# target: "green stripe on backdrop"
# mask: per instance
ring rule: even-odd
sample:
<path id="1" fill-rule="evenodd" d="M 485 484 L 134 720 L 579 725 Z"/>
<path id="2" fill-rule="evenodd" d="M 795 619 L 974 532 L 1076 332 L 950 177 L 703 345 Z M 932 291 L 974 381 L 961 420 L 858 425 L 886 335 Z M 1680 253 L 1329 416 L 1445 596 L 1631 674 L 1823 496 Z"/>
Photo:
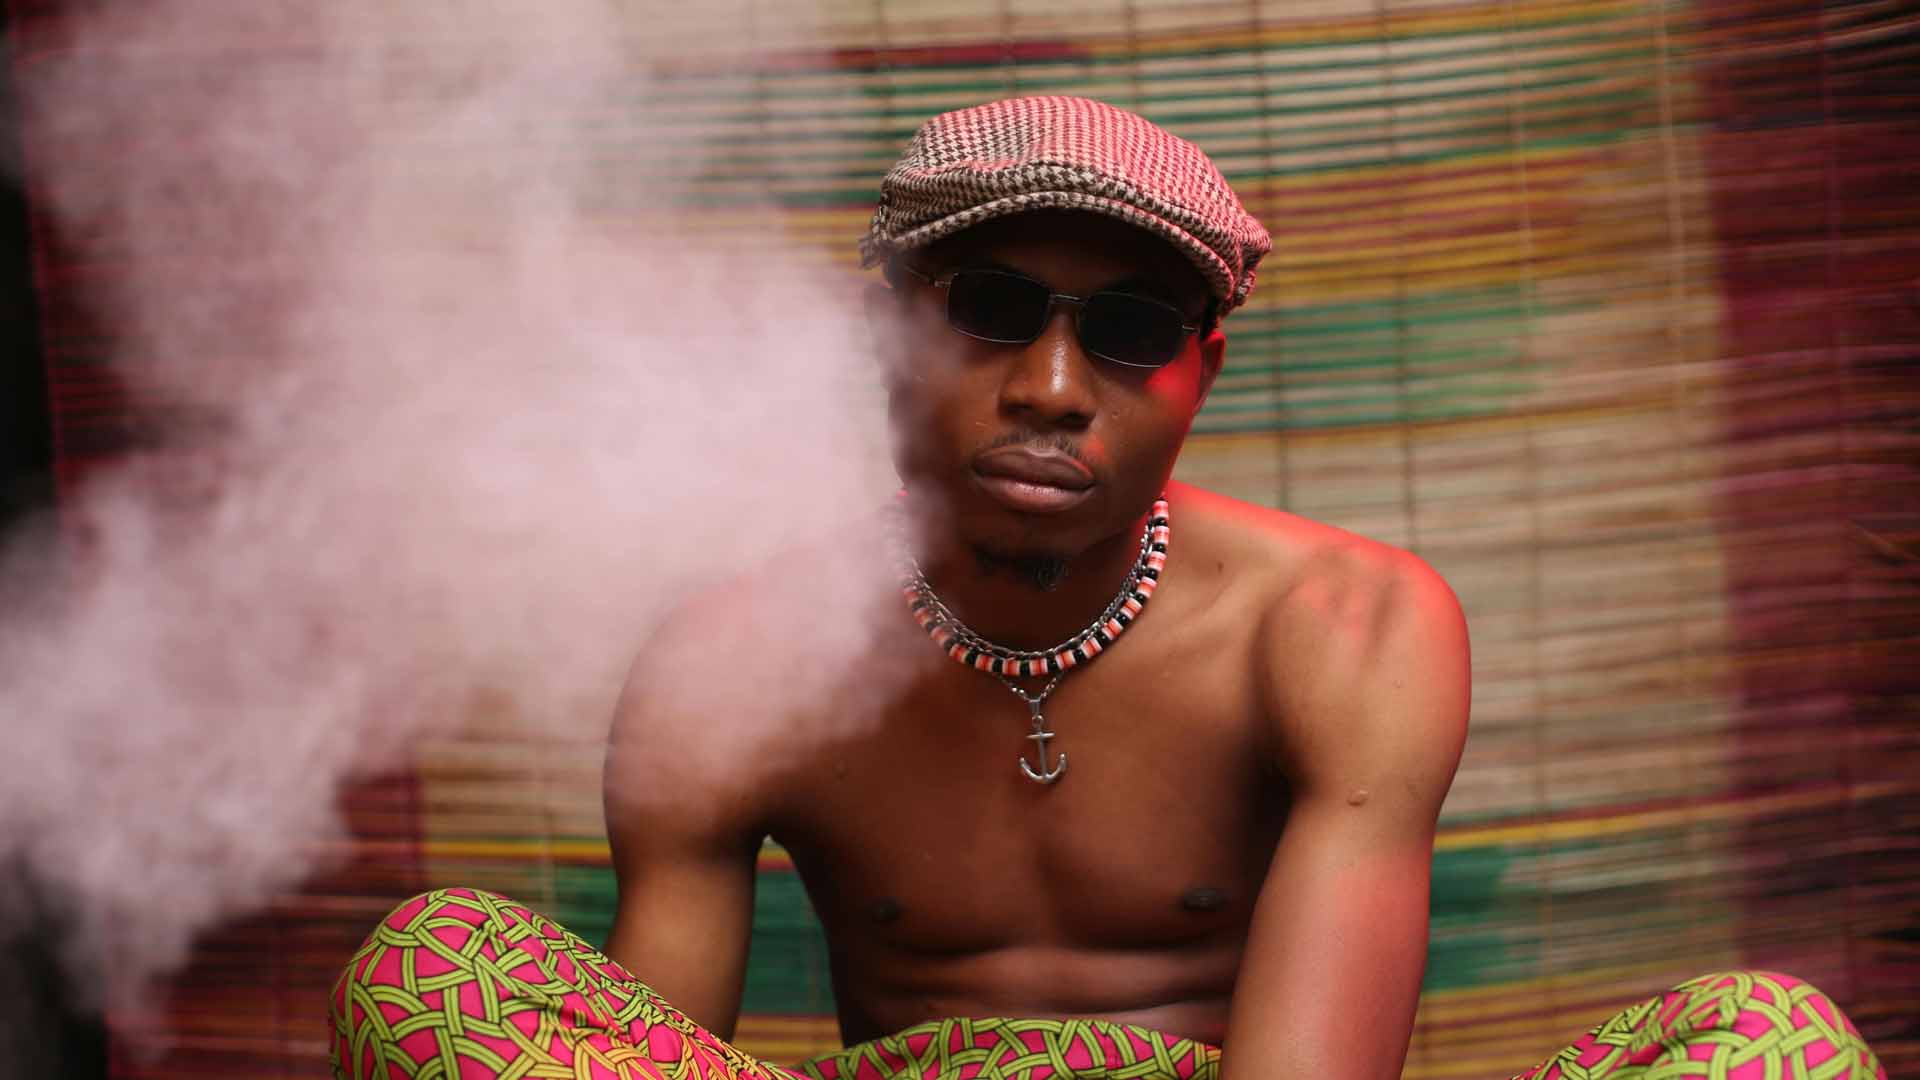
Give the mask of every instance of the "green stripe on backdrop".
<path id="1" fill-rule="evenodd" d="M 837 143 L 867 141 L 881 144 L 872 149 L 852 151 L 797 149 L 783 146 L 776 155 L 782 171 L 807 162 L 845 162 L 847 169 L 812 171 L 805 175 L 825 181 L 861 182 L 872 189 L 878 177 L 895 159 L 912 132 L 911 128 L 881 136 L 833 132 L 829 137 Z M 1352 122 L 1337 121 L 1323 124 L 1291 124 L 1284 129 L 1287 141 L 1283 150 L 1260 146 L 1242 150 L 1228 148 L 1211 151 L 1210 156 L 1230 180 L 1283 174 L 1231 167 L 1232 162 L 1364 147 L 1379 139 L 1342 138 L 1302 143 L 1295 138 L 1302 133 L 1351 133 Z M 1503 133 L 1510 137 L 1514 129 L 1512 107 L 1505 104 L 1457 110 L 1438 117 L 1406 117 L 1400 122 L 1422 138 L 1450 135 Z M 1638 120 L 1650 100 L 1646 90 L 1634 89 L 1582 95 L 1577 104 L 1560 106 L 1562 120 L 1576 117 L 1586 124 L 1617 118 L 1617 133 L 1628 134 L 1649 128 Z M 703 176 L 732 176 L 716 169 L 723 166 L 747 167 L 767 164 L 768 155 L 762 154 L 703 154 L 702 163 L 717 170 Z M 700 145 L 757 145 L 761 140 L 748 136 L 717 143 L 698 139 Z M 1435 124 L 1469 119 L 1487 122 L 1470 127 L 1432 128 Z"/>
<path id="2" fill-rule="evenodd" d="M 1228 121 L 1260 121 L 1272 116 L 1311 115 L 1368 108 L 1395 107 L 1592 84 L 1619 77 L 1620 67 L 1602 69 L 1587 75 L 1548 79 L 1530 77 L 1483 88 L 1455 90 L 1420 90 L 1421 84 L 1451 82 L 1478 76 L 1510 73 L 1509 67 L 1486 68 L 1340 82 L 1317 83 L 1308 88 L 1315 94 L 1352 90 L 1386 91 L 1378 96 L 1344 101 L 1333 106 L 1266 104 L 1256 108 L 1216 109 L 1203 111 L 1166 109 L 1176 103 L 1241 99 L 1262 94 L 1258 88 L 1141 96 L 1128 104 L 1133 110 L 1164 124 L 1198 124 Z M 699 116 L 697 120 L 759 124 L 769 100 L 763 95 L 747 94 L 718 101 L 742 106 L 740 111 L 715 117 Z M 1081 90 L 1089 80 L 1082 76 L 1036 79 L 1014 78 L 1021 94 L 1046 91 L 1072 94 Z M 898 108 L 842 108 L 832 111 L 831 119 L 895 121 L 902 111 Z M 953 95 L 968 100 L 988 100 L 1005 95 L 1005 84 L 995 80 Z M 1531 62 L 1529 71 L 1593 65 L 1608 57 L 1583 56 L 1566 60 Z M 906 140 L 918 125 L 871 127 L 863 138 Z M 702 140 L 720 144 L 759 142 L 759 135 L 753 133 Z M 1657 59 L 1650 49 L 1610 54 L 1616 59 L 1627 55 L 1650 66 Z M 891 89 L 849 87 L 862 98 L 898 96 Z M 1190 81 L 1222 77 L 1213 72 L 1160 76 Z M 1379 71 L 1390 66 L 1385 60 L 1377 60 L 1365 66 Z M 685 105 L 677 97 L 670 100 L 677 108 Z"/>
<path id="3" fill-rule="evenodd" d="M 855 83 L 864 96 L 945 96 L 986 99 L 1003 95 L 1011 82 L 1022 93 L 1068 93 L 1090 81 L 1089 73 L 1109 71 L 1131 77 L 1137 65 L 1186 58 L 1179 54 L 1152 54 L 1143 59 L 1092 57 L 1072 59 L 1020 60 L 972 67 L 983 73 L 980 78 L 942 82 L 917 80 L 902 84 Z M 710 76 L 717 88 L 704 94 L 675 79 L 672 93 L 657 98 L 679 107 L 707 102 L 736 103 L 758 108 L 784 101 L 810 101 L 851 81 L 860 72 L 845 69 L 832 73 L 810 73 L 804 77 L 776 71 L 762 74 Z M 1626 40 L 1644 40 L 1644 34 L 1551 38 L 1539 46 L 1556 51 L 1601 45 L 1571 58 L 1529 61 L 1529 70 L 1551 70 L 1570 66 L 1633 60 L 1655 63 L 1659 54 L 1648 44 L 1608 48 Z M 1256 62 L 1230 67 L 1207 67 L 1184 76 L 1182 80 L 1241 79 L 1267 80 L 1345 70 L 1376 70 L 1383 66 L 1378 57 L 1310 63 Z M 1406 86 L 1483 74 L 1511 72 L 1515 54 L 1527 52 L 1531 45 L 1504 44 L 1466 49 L 1424 51 L 1414 58 L 1423 63 L 1485 58 L 1495 62 L 1484 67 L 1396 77 L 1393 85 Z M 1170 104 L 1245 95 L 1234 92 L 1143 92 L 1129 101 L 1139 111 L 1148 111 Z M 1303 43 L 1231 52 L 1235 56 L 1274 57 L 1326 46 Z M 1070 76 L 1033 75 L 1020 72 L 1057 67 L 1083 68 Z M 1377 85 L 1376 81 L 1314 84 L 1315 91 Z M 858 115 L 890 120 L 898 117 L 900 109 L 862 111 Z M 887 74 L 895 79 L 914 79 L 912 68 L 894 68 Z M 898 133 L 904 138 L 912 128 L 877 129 L 875 137 Z M 790 88 L 782 85 L 803 77 L 817 84 Z M 1364 41 L 1339 45 L 1349 49 L 1375 43 Z M 657 99 L 640 94 L 635 103 L 644 104 Z"/>
<path id="4" fill-rule="evenodd" d="M 1476 291 L 1446 290 L 1318 305 L 1289 306 L 1235 315 L 1227 324 L 1230 361 L 1194 428 L 1201 433 L 1232 433 L 1471 418 L 1501 413 L 1510 403 L 1538 389 L 1534 360 L 1521 349 L 1541 317 L 1581 310 L 1583 305 L 1528 303 L 1532 287 L 1514 283 Z"/>
<path id="5" fill-rule="evenodd" d="M 1150 38 L 1143 38 L 1139 50 L 1101 52 L 1090 48 L 1076 56 L 1038 61 L 1015 59 L 931 64 L 891 63 L 836 63 L 831 71 L 808 69 L 784 70 L 774 67 L 743 77 L 769 83 L 792 80 L 869 75 L 903 76 L 915 71 L 1002 71 L 1009 67 L 1037 63 L 1070 63 L 1125 73 L 1142 63 L 1264 55 L 1276 52 L 1314 52 L 1378 44 L 1404 45 L 1511 34 L 1524 38 L 1556 30 L 1629 21 L 1619 12 L 1602 11 L 1570 16 L 1525 18 L 1508 27 L 1492 28 L 1483 26 L 1402 31 L 1389 22 L 1370 23 L 1364 32 L 1341 33 L 1333 29 L 1324 40 L 1295 40 L 1268 46 L 1240 43 L 1198 48 L 1155 47 Z M 674 83 L 742 79 L 738 72 L 704 72 L 692 69 L 672 72 Z M 1572 46 L 1618 41 L 1621 34 L 1600 33 L 1548 38 L 1554 46 Z M 1513 44 L 1496 48 L 1478 48 L 1431 54 L 1444 57 L 1511 52 Z M 1239 70 L 1255 76 L 1290 69 L 1253 66 Z M 1515 16 L 1524 15 L 1524 8 L 1514 11 Z M 1292 70 L 1315 70 L 1316 66 Z"/>

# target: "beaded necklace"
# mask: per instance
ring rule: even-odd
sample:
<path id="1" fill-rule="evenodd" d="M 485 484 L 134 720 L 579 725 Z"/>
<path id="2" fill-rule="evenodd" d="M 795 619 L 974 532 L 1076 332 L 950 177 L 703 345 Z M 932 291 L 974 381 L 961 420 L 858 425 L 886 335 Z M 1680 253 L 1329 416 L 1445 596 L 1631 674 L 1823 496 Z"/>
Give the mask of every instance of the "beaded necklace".
<path id="1" fill-rule="evenodd" d="M 995 644 L 965 625 L 937 595 L 902 542 L 901 591 L 916 622 L 954 661 L 996 677 L 1028 706 L 1032 732 L 1026 737 L 1037 745 L 1038 768 L 1023 755 L 1018 762 L 1021 772 L 1036 783 L 1053 784 L 1064 773 L 1068 758 L 1064 752 L 1050 765 L 1048 761 L 1048 742 L 1056 736 L 1048 728 L 1042 707 L 1069 670 L 1090 660 L 1112 644 L 1139 615 L 1157 587 L 1165 563 L 1170 532 L 1168 504 L 1164 496 L 1154 503 L 1141 537 L 1140 550 L 1117 595 L 1088 627 L 1050 650 L 1016 650 Z M 1012 677 L 1052 676 L 1040 691 L 1031 694 L 1013 683 Z"/>

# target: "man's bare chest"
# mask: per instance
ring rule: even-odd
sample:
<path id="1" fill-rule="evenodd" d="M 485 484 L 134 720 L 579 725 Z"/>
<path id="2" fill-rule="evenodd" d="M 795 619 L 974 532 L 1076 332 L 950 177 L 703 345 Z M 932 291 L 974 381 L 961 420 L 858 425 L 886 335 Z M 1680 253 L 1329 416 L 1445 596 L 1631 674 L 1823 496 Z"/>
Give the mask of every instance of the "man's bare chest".
<path id="1" fill-rule="evenodd" d="M 1027 946 L 1139 949 L 1174 947 L 1243 929 L 1285 816 L 1285 793 L 1268 767 L 1246 677 L 1222 665 L 1201 671 L 1176 653 L 1142 650 L 1127 658 L 1117 649 L 1104 670 L 1072 673 L 1043 706 L 1052 740 L 1032 741 L 1031 710 L 996 679 L 955 667 L 921 681 L 891 705 L 872 730 L 838 744 L 795 771 L 774 832 L 792 853 L 829 933 L 899 953 L 954 956 Z M 1036 783 L 1027 771 L 1059 773 L 1053 784 Z"/>

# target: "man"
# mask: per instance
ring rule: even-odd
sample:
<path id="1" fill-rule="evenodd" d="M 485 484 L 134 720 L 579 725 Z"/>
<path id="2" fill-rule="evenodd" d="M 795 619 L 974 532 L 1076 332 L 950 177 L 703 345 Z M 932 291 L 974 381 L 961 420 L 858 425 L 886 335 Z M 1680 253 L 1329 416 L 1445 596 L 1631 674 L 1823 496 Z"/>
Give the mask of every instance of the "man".
<path id="1" fill-rule="evenodd" d="M 522 907 L 460 889 L 410 900 L 369 940 L 336 994 L 336 1066 L 343 1075 L 382 1075 L 383 1062 L 405 1060 L 513 1074 L 533 1061 L 559 1075 L 780 1074 L 729 1047 L 745 974 L 757 848 L 769 834 L 790 851 L 826 930 L 845 1051 L 802 1067 L 812 1077 L 1010 1074 L 1388 1078 L 1400 1073 L 1426 957 L 1429 869 L 1437 817 L 1466 737 L 1468 632 L 1448 586 L 1414 556 L 1336 529 L 1172 482 L 1173 463 L 1228 351 L 1219 320 L 1245 299 L 1269 240 L 1199 149 L 1126 112 L 1079 98 L 1023 98 L 947 114 L 927 122 L 888 177 L 862 254 L 886 276 L 868 295 L 903 493 L 896 511 L 905 582 L 896 622 L 862 653 L 820 660 L 895 677 L 870 723 L 850 728 L 809 722 L 811 714 L 856 708 L 860 681 L 733 728 L 726 767 L 653 772 L 655 748 L 707 743 L 710 721 L 691 660 L 718 651 L 776 665 L 806 654 L 804 620 L 775 629 L 750 602 L 784 576 L 773 570 L 690 605 L 639 658 L 614 726 L 607 772 L 608 825 L 621 894 L 607 959 Z M 1598 1075 L 1648 1057 L 1714 981 L 1628 1020 L 1648 1046 L 1576 1045 L 1561 1057 Z"/>

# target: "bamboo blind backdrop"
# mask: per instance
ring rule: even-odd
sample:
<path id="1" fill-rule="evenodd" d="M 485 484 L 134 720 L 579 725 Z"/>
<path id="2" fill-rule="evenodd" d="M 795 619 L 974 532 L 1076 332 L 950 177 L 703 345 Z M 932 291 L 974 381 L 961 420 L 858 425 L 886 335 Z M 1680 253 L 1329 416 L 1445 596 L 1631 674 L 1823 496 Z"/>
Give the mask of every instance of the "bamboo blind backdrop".
<path id="1" fill-rule="evenodd" d="M 920 120 L 937 111 L 1019 92 L 1085 93 L 1134 109 L 1208 149 L 1277 241 L 1251 305 L 1227 321 L 1231 359 L 1180 465 L 1184 479 L 1412 548 L 1445 573 L 1466 605 L 1476 647 L 1473 735 L 1437 841 L 1430 966 L 1408 1076 L 1502 1076 L 1528 1066 L 1613 1009 L 1687 975 L 1729 965 L 1779 967 L 1818 981 L 1851 1011 L 1896 1077 L 1920 1067 L 1920 794 L 1914 725 L 1920 538 L 1914 451 L 1920 435 L 1920 14 L 1901 2 L 1306 2 L 829 0 L 800 33 L 761 2 L 734 0 L 748 71 L 677 50 L 663 82 L 700 154 L 691 219 L 747 243 L 770 191 L 786 231 L 816 250 L 824 272 L 849 273 L 878 177 Z M 121 1055 L 121 1075 L 225 1075 L 324 1075 L 324 988 L 370 923 L 409 891 L 453 882 L 496 888 L 541 907 L 593 939 L 605 933 L 614 896 L 598 802 L 599 748 L 514 743 L 508 694 L 463 739 L 419 747 L 416 769 L 350 793 L 350 862 L 245 926 L 175 982 L 179 1052 L 154 1062 Z M 823 949 L 790 863 L 764 852 L 742 1046 L 786 1061 L 836 1044 Z M 53 318 L 47 332 L 60 466 L 68 479 L 121 452 L 132 433 L 91 343 Z M 605 213 L 617 220 L 644 184 L 610 185 Z M 42 234 L 43 283 L 74 256 Z"/>

